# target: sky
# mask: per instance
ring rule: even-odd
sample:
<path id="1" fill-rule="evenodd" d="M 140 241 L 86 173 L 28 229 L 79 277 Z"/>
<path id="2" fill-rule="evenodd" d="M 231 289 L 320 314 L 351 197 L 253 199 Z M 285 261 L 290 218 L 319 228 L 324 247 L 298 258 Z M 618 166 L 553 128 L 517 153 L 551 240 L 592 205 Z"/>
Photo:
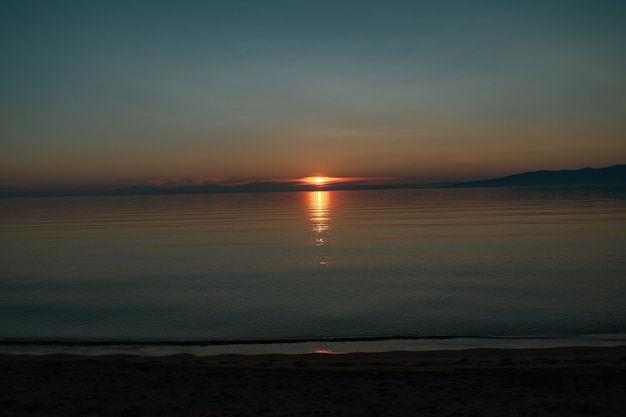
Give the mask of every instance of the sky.
<path id="1" fill-rule="evenodd" d="M 50 1 L 6 0 L 0 4 L 0 185 L 5 187 L 92 186 L 135 184 L 172 184 L 287 180 L 320 175 L 336 178 L 388 178 L 423 183 L 474 180 L 542 169 L 571 169 L 609 166 L 626 161 L 626 2 L 606 0 L 500 1 L 304 0 Z"/>

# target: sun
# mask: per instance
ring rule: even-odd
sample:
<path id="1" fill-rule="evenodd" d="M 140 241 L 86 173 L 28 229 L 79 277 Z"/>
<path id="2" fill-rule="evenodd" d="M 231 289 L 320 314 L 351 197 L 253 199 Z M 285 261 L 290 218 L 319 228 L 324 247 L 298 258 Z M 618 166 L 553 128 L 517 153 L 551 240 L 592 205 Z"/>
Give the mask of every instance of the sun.
<path id="1" fill-rule="evenodd" d="M 337 180 L 337 178 L 325 176 L 318 176 L 320 175 L 316 176 L 305 177 L 300 180 L 303 184 L 316 186 L 318 187 L 322 187 L 330 184 L 334 184 Z"/>

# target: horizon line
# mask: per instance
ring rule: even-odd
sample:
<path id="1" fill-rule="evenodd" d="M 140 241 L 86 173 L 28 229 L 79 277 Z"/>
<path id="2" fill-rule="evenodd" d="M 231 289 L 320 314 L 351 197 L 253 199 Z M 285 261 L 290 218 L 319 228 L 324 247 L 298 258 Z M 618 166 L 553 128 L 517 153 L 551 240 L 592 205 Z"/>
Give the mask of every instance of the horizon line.
<path id="1" fill-rule="evenodd" d="M 530 186 L 626 185 L 626 164 L 617 164 L 609 167 L 595 168 L 588 167 L 572 170 L 539 170 L 480 180 L 421 183 L 415 179 L 392 177 L 338 177 L 314 176 L 295 179 L 258 180 L 254 181 L 190 182 L 133 183 L 119 186 L 103 186 L 75 185 L 43 187 L 38 188 L 9 184 L 0 184 L 0 198 L 76 197 L 82 197 L 140 195 L 172 195 L 289 192 L 372 190 L 420 189 L 483 187 Z"/>

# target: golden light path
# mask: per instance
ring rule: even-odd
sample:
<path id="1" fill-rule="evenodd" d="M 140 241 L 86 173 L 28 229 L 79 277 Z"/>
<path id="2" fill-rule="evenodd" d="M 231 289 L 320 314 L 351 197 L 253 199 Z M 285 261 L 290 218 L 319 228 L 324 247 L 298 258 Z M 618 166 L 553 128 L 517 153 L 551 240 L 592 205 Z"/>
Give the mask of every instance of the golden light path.
<path id="1" fill-rule="evenodd" d="M 330 201 L 329 203 L 330 193 L 325 191 L 313 191 L 308 194 L 309 198 L 309 204 L 310 218 L 312 225 L 312 231 L 316 233 L 316 245 L 320 246 L 324 245 L 325 241 L 323 234 L 330 229 Z"/>
<path id="2" fill-rule="evenodd" d="M 311 230 L 313 233 L 313 243 L 317 248 L 315 252 L 314 261 L 316 264 L 324 266 L 329 265 L 330 258 L 325 248 L 327 244 L 327 235 L 331 228 L 331 200 L 332 192 L 328 191 L 311 191 L 305 194 L 308 201 L 309 218 L 311 223 Z"/>

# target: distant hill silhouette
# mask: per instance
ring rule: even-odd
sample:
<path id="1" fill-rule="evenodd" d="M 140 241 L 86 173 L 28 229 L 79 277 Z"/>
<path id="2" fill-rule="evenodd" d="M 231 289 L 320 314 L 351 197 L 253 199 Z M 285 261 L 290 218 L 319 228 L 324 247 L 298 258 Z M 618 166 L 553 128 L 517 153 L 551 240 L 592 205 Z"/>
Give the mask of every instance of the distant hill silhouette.
<path id="1" fill-rule="evenodd" d="M 335 190 L 367 190 L 421 188 L 467 188 L 476 187 L 573 186 L 626 185 L 626 165 L 617 165 L 610 167 L 597 169 L 587 168 L 576 170 L 550 171 L 545 170 L 518 174 L 504 177 L 485 180 L 448 184 L 398 183 L 371 183 L 367 181 L 352 181 L 326 185 L 322 187 L 309 184 L 303 184 L 299 181 L 264 181 L 236 184 L 218 184 L 210 183 L 172 186 L 136 185 L 110 189 L 104 189 L 77 187 L 32 189 L 0 184 L 0 198 L 33 197 L 142 195 L 240 193 Z"/>
<path id="2" fill-rule="evenodd" d="M 614 166 L 596 169 L 590 168 L 585 168 L 577 170 L 563 170 L 557 171 L 543 170 L 539 171 L 522 173 L 498 178 L 476 181 L 458 183 L 448 186 L 455 188 L 486 187 L 513 187 L 534 186 L 538 187 L 545 186 L 579 186 L 602 185 L 626 185 L 626 165 L 616 165 Z"/>

